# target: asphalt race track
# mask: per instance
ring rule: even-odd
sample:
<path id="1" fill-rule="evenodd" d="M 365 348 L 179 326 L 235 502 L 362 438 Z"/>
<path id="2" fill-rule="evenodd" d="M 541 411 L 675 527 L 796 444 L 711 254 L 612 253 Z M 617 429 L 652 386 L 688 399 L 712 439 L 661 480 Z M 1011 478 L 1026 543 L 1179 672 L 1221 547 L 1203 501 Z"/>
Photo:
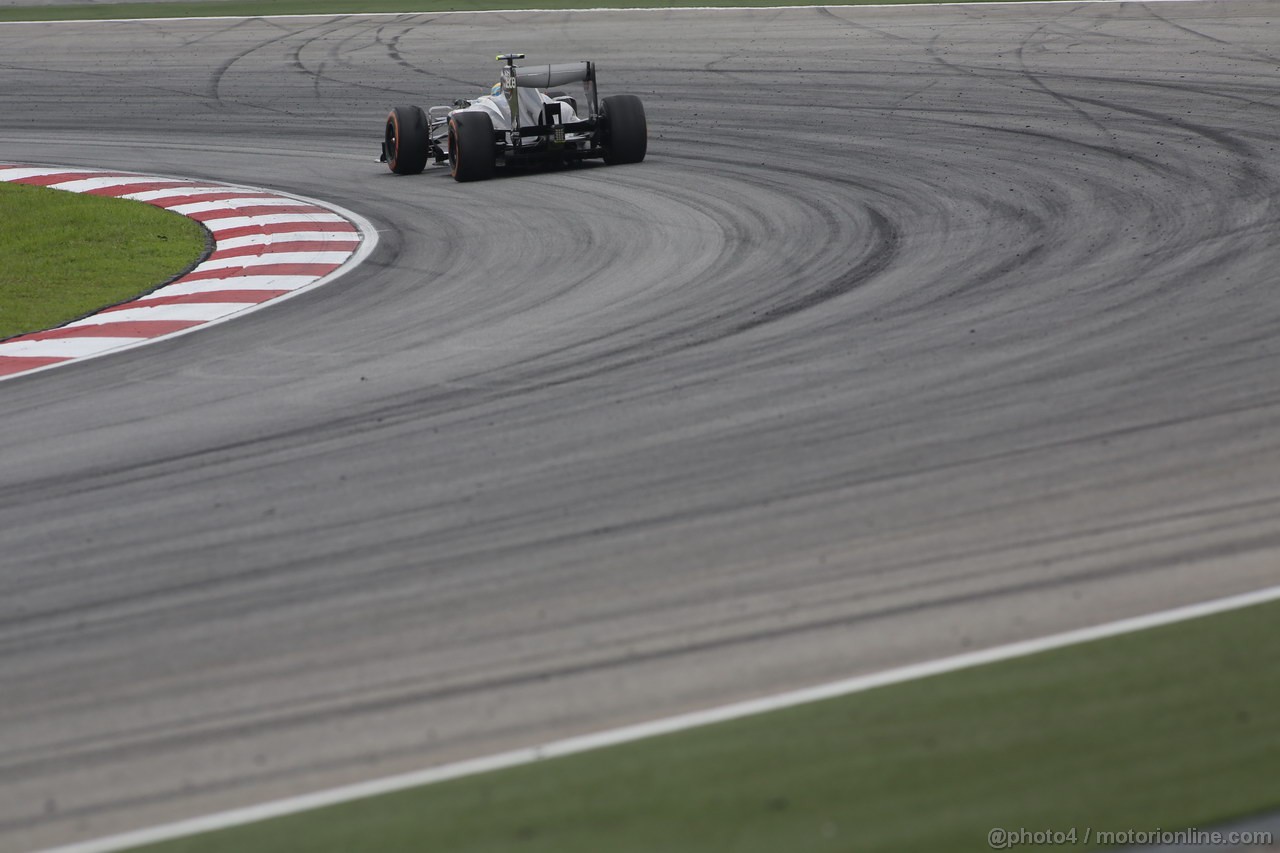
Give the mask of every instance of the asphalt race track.
<path id="1" fill-rule="evenodd" d="M 114 832 L 1262 587 L 1280 575 L 1280 10 L 1266 0 L 1216 3 L 407 16 L 0 26 L 0 159 L 137 170 L 254 184 L 329 200 L 371 218 L 381 245 L 362 269 L 326 288 L 195 335 L 0 384 L 0 849 L 17 850 Z M 596 58 L 602 93 L 638 93 L 650 113 L 650 156 L 642 165 L 531 173 L 464 186 L 442 171 L 397 178 L 375 161 L 384 113 L 394 103 L 442 103 L 489 88 L 508 49 L 545 61 Z"/>

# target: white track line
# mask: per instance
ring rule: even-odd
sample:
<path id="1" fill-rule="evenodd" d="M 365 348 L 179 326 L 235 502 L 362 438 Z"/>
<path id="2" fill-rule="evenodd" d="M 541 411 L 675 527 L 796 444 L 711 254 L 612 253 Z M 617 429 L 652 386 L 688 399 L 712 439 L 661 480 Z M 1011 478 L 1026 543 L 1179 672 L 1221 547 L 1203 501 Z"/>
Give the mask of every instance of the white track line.
<path id="1" fill-rule="evenodd" d="M 305 232 L 278 232 L 271 234 L 258 234 L 220 240 L 217 245 L 219 250 L 231 249 L 275 243 L 279 244 L 299 242 L 354 243 L 359 242 L 359 236 L 350 232 L 303 231 Z"/>
<path id="2" fill-rule="evenodd" d="M 24 341 L 11 343 L 3 354 L 11 356 L 30 358 L 52 358 L 67 359 L 66 363 L 72 360 L 81 360 L 113 351 L 147 343 L 153 340 L 148 338 L 108 337 L 77 337 L 71 338 Z M 48 367 L 31 369 L 13 375 L 26 375 Z"/>
<path id="3" fill-rule="evenodd" d="M 218 279 L 210 279 L 178 283 L 165 288 L 165 295 L 180 296 L 201 293 L 210 293 L 231 290 L 286 290 L 291 291 L 309 287 L 318 281 L 319 276 L 285 275 L 244 275 Z"/>
<path id="4" fill-rule="evenodd" d="M 156 179 L 150 176 L 137 175 L 139 176 L 119 176 L 87 178 L 67 181 L 58 185 L 59 189 L 71 192 L 86 192 L 91 190 L 112 187 L 128 186 L 136 184 L 153 183 Z M 175 192 L 181 188 L 176 188 L 170 192 Z"/>
<path id="5" fill-rule="evenodd" d="M 76 174 L 91 170 L 87 170 L 68 167 L 11 167 L 0 164 L 0 168 L 4 169 L 5 180 L 18 181 L 25 178 L 57 175 L 62 174 Z"/>
<path id="6" fill-rule="evenodd" d="M 109 323 L 115 323 L 145 321 L 168 321 L 172 320 L 194 322 L 205 324 L 210 321 L 229 314 L 238 312 L 255 303 L 222 303 L 201 302 L 188 304 L 168 304 L 144 306 L 100 313 L 66 325 L 67 327 L 80 328 L 98 326 Z M 222 290 L 230 289 L 224 285 Z"/>
<path id="7" fill-rule="evenodd" d="M 229 191 L 229 187 L 219 186 L 180 186 L 164 189 L 145 191 L 120 195 L 119 198 L 142 201 L 152 201 L 160 199 L 225 193 Z"/>
<path id="8" fill-rule="evenodd" d="M 374 780 L 46 850 L 42 853 L 105 853 L 241 825 L 392 792 L 610 746 L 896 684 L 1180 622 L 1280 599 L 1280 585 L 1257 591 L 926 662 L 686 714 Z"/>
<path id="9" fill-rule="evenodd" d="M 217 236 L 218 232 L 254 225 L 328 223 L 340 223 L 344 221 L 344 216 L 334 213 L 280 213 L 249 216 L 228 216 L 211 219 L 202 220 L 202 224 Z"/>
<path id="10" fill-rule="evenodd" d="M 215 269 L 237 268 L 276 264 L 327 263 L 341 264 L 351 253 L 345 251 L 289 252 L 279 252 L 257 255 L 235 256 L 208 260 L 195 267 L 191 272 L 202 272 Z"/>
<path id="11" fill-rule="evenodd" d="M 868 9 L 896 9 L 916 7 L 963 7 L 1128 4 L 1186 2 L 1219 2 L 1219 0 L 977 0 L 973 2 L 910 2 L 879 4 L 854 3 L 829 5 L 816 4 L 776 6 L 676 6 L 598 7 L 574 9 L 544 8 L 401 12 L 370 12 L 221 16 L 164 16 L 137 18 L 89 19 L 0 22 L 0 26 L 43 24 L 125 23 L 148 22 L 160 20 L 214 21 L 263 19 L 354 18 L 402 18 L 422 15 L 443 16 L 468 15 L 508 15 L 521 13 L 612 12 L 668 12 L 771 11 L 798 9 L 822 9 L 845 8 Z"/>
<path id="12" fill-rule="evenodd" d="M 216 211 L 234 210 L 246 207 L 292 206 L 298 203 L 296 199 L 285 197 L 275 197 L 247 196 L 215 201 L 193 202 L 166 207 L 171 211 L 184 215 Z"/>

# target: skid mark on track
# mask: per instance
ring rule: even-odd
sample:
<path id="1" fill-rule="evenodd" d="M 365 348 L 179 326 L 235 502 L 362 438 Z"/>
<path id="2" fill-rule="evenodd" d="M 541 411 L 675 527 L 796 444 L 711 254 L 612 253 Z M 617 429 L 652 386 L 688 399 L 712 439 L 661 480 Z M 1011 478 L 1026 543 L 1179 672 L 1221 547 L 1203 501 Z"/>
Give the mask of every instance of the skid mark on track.
<path id="1" fill-rule="evenodd" d="M 830 300 L 845 295 L 883 271 L 896 259 L 901 243 L 901 231 L 887 216 L 874 208 L 868 208 L 867 214 L 872 230 L 867 236 L 871 249 L 858 264 L 838 278 L 804 294 L 799 297 L 769 308 L 756 317 L 735 326 L 732 332 L 741 333 L 820 305 Z"/>
<path id="2" fill-rule="evenodd" d="M 441 80 L 464 87 L 468 91 L 477 90 L 483 87 L 470 80 L 442 73 L 438 70 L 429 70 L 406 60 L 401 53 L 401 42 L 405 36 L 410 35 L 416 27 L 416 25 L 405 25 L 403 30 L 393 35 L 389 38 L 385 38 L 382 29 L 378 31 L 378 42 L 385 46 L 387 53 L 398 65 L 415 74 L 422 75 L 434 80 Z"/>
<path id="3" fill-rule="evenodd" d="M 1142 4 L 1142 8 L 1148 16 L 1163 23 L 1172 28 L 1217 45 L 1233 49 L 1241 49 L 1240 45 L 1208 34 L 1187 26 L 1158 13 L 1150 4 Z M 1274 66 L 1280 63 L 1280 58 L 1248 47 L 1243 47 L 1244 54 L 1241 58 L 1246 58 Z"/>
<path id="4" fill-rule="evenodd" d="M 1015 48 L 1015 55 L 1021 70 L 1022 76 L 1038 89 L 1065 106 L 1093 126 L 1102 135 L 1110 139 L 1113 145 L 1117 142 L 1116 137 L 1107 126 L 1069 99 L 1050 88 L 1040 77 L 1031 70 L 1026 61 L 1025 50 L 1028 45 L 1046 32 L 1049 24 L 1044 24 L 1034 30 Z"/>
<path id="5" fill-rule="evenodd" d="M 328 23 L 317 24 L 295 31 L 271 22 L 273 27 L 282 31 L 280 35 L 261 40 L 241 50 L 223 62 L 211 73 L 207 86 L 208 96 L 221 106 L 226 106 L 221 93 L 224 80 L 233 67 L 257 52 L 271 46 L 281 43 L 294 36 L 300 36 L 328 26 Z M 239 98 L 237 103 L 272 112 L 288 114 L 289 110 Z M 261 23 L 261 19 L 250 19 L 246 24 Z"/>
<path id="6" fill-rule="evenodd" d="M 845 28 L 854 32 L 874 35 L 892 42 L 904 42 L 914 44 L 915 40 L 907 36 L 899 35 L 888 28 L 875 26 L 863 23 L 853 18 L 839 14 L 839 7 L 817 7 L 814 12 L 819 15 L 837 21 Z"/>

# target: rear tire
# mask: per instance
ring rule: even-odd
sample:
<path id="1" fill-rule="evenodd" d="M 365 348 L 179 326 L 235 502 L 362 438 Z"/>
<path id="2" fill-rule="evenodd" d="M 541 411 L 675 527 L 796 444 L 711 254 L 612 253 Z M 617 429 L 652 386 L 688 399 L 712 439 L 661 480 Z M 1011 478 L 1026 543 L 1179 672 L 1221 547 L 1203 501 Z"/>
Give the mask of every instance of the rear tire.
<path id="1" fill-rule="evenodd" d="M 424 169 L 430 153 L 430 142 L 427 118 L 422 109 L 416 106 L 397 106 L 387 116 L 384 140 L 388 166 L 393 173 L 405 175 L 421 173 Z"/>
<path id="2" fill-rule="evenodd" d="M 643 105 L 639 98 L 633 95 L 614 95 L 601 100 L 601 114 L 603 127 L 602 142 L 605 163 L 612 165 L 642 162 L 647 150 L 647 125 Z"/>
<path id="3" fill-rule="evenodd" d="M 488 179 L 494 174 L 496 160 L 494 128 L 489 114 L 477 111 L 467 111 L 454 114 L 449 119 L 449 157 L 451 172 L 455 180 L 461 182 Z"/>

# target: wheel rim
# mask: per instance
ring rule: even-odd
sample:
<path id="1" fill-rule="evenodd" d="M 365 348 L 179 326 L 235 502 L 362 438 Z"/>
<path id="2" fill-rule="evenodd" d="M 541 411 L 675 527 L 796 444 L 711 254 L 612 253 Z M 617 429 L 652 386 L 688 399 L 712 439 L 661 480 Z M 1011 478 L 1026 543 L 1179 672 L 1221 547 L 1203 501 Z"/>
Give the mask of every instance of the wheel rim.
<path id="1" fill-rule="evenodd" d="M 389 164 L 392 169 L 396 168 L 398 157 L 398 132 L 397 123 L 394 114 L 388 119 L 385 134 L 386 147 L 388 152 Z"/>
<path id="2" fill-rule="evenodd" d="M 459 158 L 457 140 L 454 123 L 450 121 L 448 138 L 449 152 L 449 159 L 451 174 L 456 177 L 458 168 Z"/>

